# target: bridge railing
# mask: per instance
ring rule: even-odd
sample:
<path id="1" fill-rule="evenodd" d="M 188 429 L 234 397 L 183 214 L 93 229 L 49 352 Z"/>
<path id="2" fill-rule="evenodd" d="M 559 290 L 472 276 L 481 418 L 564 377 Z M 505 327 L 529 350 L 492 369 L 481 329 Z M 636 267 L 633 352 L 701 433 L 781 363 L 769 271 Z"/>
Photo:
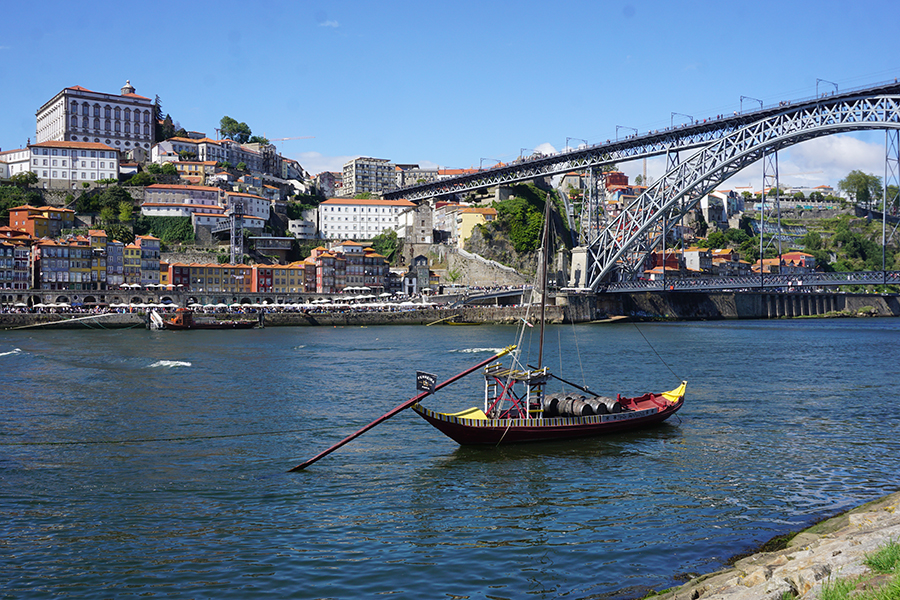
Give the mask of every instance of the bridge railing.
<path id="1" fill-rule="evenodd" d="M 832 287 L 846 285 L 900 285 L 900 271 L 861 271 L 859 272 L 823 272 L 796 274 L 773 274 L 700 278 L 670 278 L 663 280 L 639 280 L 610 283 L 601 291 L 608 292 L 672 291 L 748 290 L 776 290 L 783 291 L 796 290 L 800 291 L 811 288 L 822 287 Z"/>

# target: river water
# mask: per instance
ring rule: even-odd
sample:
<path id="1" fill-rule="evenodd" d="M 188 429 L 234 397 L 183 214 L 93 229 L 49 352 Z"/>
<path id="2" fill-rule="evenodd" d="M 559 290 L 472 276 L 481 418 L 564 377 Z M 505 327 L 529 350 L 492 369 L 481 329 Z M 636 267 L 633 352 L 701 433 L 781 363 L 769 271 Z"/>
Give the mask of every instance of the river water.
<path id="1" fill-rule="evenodd" d="M 284 328 L 244 331 L 153 332 L 144 330 L 0 332 L 0 364 L 5 398 L 0 416 L 0 587 L 5 597 L 350 598 L 626 598 L 674 585 L 687 574 L 706 572 L 771 538 L 900 488 L 897 382 L 900 378 L 900 319 L 566 325 L 547 329 L 545 363 L 607 395 L 667 390 L 688 379 L 687 404 L 676 417 L 653 430 L 578 441 L 484 449 L 459 447 L 407 410 L 300 473 L 286 472 L 415 394 L 415 370 L 431 371 L 442 381 L 515 341 L 515 328 L 500 326 Z M 439 410 L 460 410 L 480 403 L 482 380 L 475 374 L 438 392 L 425 403 Z M 536 349 L 535 333 L 530 330 L 524 345 Z"/>

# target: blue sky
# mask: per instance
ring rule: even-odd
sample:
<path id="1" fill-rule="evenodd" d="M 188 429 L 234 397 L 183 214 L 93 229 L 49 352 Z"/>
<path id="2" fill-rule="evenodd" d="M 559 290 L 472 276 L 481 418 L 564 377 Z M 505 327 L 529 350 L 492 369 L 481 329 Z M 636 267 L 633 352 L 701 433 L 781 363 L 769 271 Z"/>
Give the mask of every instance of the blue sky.
<path id="1" fill-rule="evenodd" d="M 230 1 L 128 3 L 100 0 L 89 3 L 52 0 L 44 3 L 16 2 L 4 6 L 0 42 L 0 149 L 22 147 L 35 132 L 35 111 L 62 88 L 78 85 L 100 92 L 118 92 L 127 78 L 141 95 L 161 98 L 164 111 L 187 129 L 214 135 L 221 116 L 229 115 L 269 138 L 315 136 L 278 143 L 281 153 L 299 160 L 310 173 L 339 169 L 346 160 L 362 155 L 430 166 L 462 168 L 510 160 L 535 148 L 595 143 L 615 137 L 617 125 L 646 130 L 669 126 L 674 112 L 702 118 L 739 109 L 741 95 L 769 102 L 813 96 L 818 78 L 847 89 L 900 77 L 900 55 L 895 51 L 900 3 L 880 0 L 862 4 L 830 1 L 682 2 L 619 1 L 491 2 L 312 1 L 247 3 Z M 835 184 L 853 168 L 883 175 L 883 133 L 831 136 L 780 153 L 781 181 L 795 185 Z M 761 185 L 761 166 L 732 179 L 734 185 Z M 649 175 L 661 175 L 662 161 L 649 161 Z M 620 165 L 633 177 L 643 169 L 640 164 Z"/>

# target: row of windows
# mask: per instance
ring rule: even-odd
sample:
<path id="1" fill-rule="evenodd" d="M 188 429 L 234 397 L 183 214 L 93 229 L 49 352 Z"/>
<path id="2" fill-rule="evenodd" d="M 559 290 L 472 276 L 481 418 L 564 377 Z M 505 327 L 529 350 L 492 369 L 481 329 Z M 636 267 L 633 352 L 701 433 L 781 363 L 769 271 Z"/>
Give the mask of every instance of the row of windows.
<path id="1" fill-rule="evenodd" d="M 67 161 L 63 159 L 59 165 L 57 160 L 52 160 L 52 166 L 57 166 L 67 167 Z M 107 169 L 106 162 L 100 160 L 99 169 Z M 97 161 L 90 161 L 90 168 L 97 168 Z M 81 168 L 87 168 L 87 161 L 81 161 Z M 32 165 L 39 166 L 39 159 L 35 158 Z M 43 159 L 43 166 L 48 166 L 48 159 Z M 115 164 L 111 162 L 108 167 L 112 169 L 115 168 Z M 73 160 L 73 167 L 77 167 L 77 160 Z"/>
<path id="2" fill-rule="evenodd" d="M 49 156 L 47 155 L 57 156 L 59 151 L 60 156 L 68 156 L 68 150 L 64 149 L 61 150 L 44 148 L 33 148 L 32 151 L 34 155 L 40 155 Z M 108 153 L 109 158 L 115 158 L 115 151 L 92 151 L 80 150 L 80 157 L 105 158 Z M 74 157 L 78 156 L 78 150 L 72 150 L 72 156 Z"/>
<path id="3" fill-rule="evenodd" d="M 59 179 L 57 178 L 68 179 L 69 177 L 69 171 L 52 171 L 42 170 L 41 178 L 46 179 L 49 177 L 53 179 Z M 89 179 L 94 181 L 98 180 L 98 172 L 81 172 L 80 179 L 86 180 Z M 99 179 L 114 179 L 118 177 L 115 173 L 104 173 L 102 171 L 99 175 Z M 71 171 L 71 179 L 78 179 L 78 171 Z"/>
<path id="4" fill-rule="evenodd" d="M 108 118 L 105 120 L 103 129 L 108 132 L 112 130 L 118 133 L 122 130 L 120 122 L 116 121 L 113 125 Z M 90 123 L 88 117 L 82 117 L 81 126 L 84 130 L 90 128 Z M 95 118 L 93 122 L 93 129 L 98 131 L 101 127 L 100 118 Z M 71 117 L 71 127 L 77 129 L 79 125 L 77 116 Z M 124 122 L 124 133 L 128 134 L 132 133 L 130 122 Z M 150 126 L 146 123 L 143 127 L 143 135 L 150 135 Z M 140 134 L 141 132 L 139 123 L 134 125 L 134 134 Z"/>
<path id="5" fill-rule="evenodd" d="M 373 212 L 378 213 L 380 209 L 376 208 L 369 207 L 366 209 L 360 207 L 359 212 L 364 212 L 371 213 Z M 392 211 L 388 208 L 381 208 L 380 211 L 381 213 L 392 212 L 397 213 L 400 209 L 397 207 L 392 207 Z M 327 207 L 327 210 L 333 212 L 342 212 L 342 207 L 338 206 L 339 207 L 330 206 L 332 207 Z M 357 212 L 357 208 L 352 206 L 352 211 L 350 207 L 344 207 L 344 212 Z"/>
<path id="6" fill-rule="evenodd" d="M 114 109 L 108 105 L 104 107 L 104 113 L 106 118 L 110 118 L 114 112 L 116 120 L 122 118 L 122 109 L 118 107 Z M 133 112 L 133 119 L 136 123 L 140 121 L 141 114 L 143 114 L 143 120 L 146 124 L 150 122 L 150 111 L 146 110 L 142 112 L 136 108 Z M 90 116 L 91 112 L 91 106 L 87 103 L 83 103 L 81 115 Z M 101 113 L 101 107 L 98 103 L 93 106 L 93 116 L 100 117 Z M 132 111 L 129 107 L 124 110 L 124 116 L 125 120 L 132 120 Z M 73 101 L 71 105 L 72 109 L 72 114 L 78 114 L 78 103 Z"/>

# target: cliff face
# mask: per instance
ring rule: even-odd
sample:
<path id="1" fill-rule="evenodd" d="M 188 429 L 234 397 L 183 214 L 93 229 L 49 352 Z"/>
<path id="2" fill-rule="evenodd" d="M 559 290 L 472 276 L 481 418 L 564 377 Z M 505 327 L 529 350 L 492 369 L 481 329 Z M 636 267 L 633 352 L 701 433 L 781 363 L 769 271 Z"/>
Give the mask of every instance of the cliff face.
<path id="1" fill-rule="evenodd" d="M 525 276 L 530 280 L 536 272 L 538 252 L 522 253 L 516 252 L 511 241 L 502 230 L 490 227 L 476 227 L 471 236 L 465 243 L 465 250 L 472 253 L 508 266 Z"/>

